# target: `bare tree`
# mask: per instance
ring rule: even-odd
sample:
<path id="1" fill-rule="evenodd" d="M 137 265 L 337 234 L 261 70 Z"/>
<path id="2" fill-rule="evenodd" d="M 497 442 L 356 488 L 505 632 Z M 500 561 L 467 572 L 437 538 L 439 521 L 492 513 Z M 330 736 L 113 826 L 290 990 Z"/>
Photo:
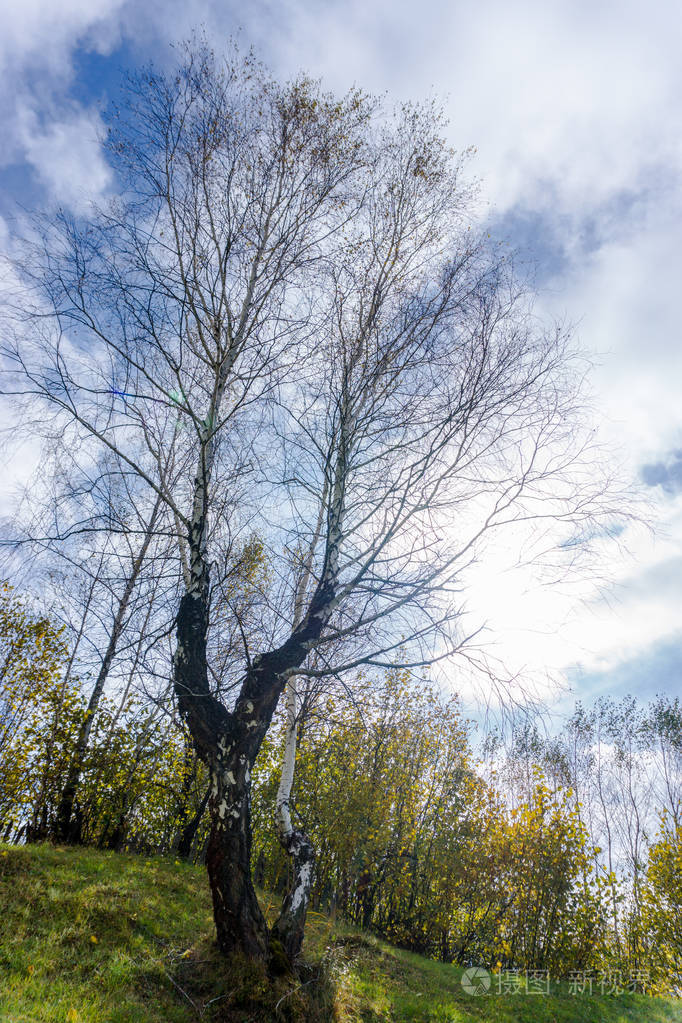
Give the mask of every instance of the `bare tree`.
<path id="1" fill-rule="evenodd" d="M 60 841 L 79 843 L 81 838 L 78 817 L 74 815 L 74 804 L 93 723 L 126 621 L 127 613 L 147 554 L 154 535 L 155 521 L 158 513 L 160 500 L 157 495 L 149 520 L 145 525 L 142 542 L 132 556 L 121 592 L 117 601 L 107 643 L 96 679 L 91 691 L 83 720 L 77 736 L 76 747 L 56 812 L 55 837 Z"/>
<path id="2" fill-rule="evenodd" d="M 181 537 L 183 554 L 173 677 L 178 706 L 211 777 L 211 833 L 206 855 L 219 947 L 259 958 L 268 955 L 268 930 L 251 881 L 250 775 L 254 762 L 288 680 L 340 675 L 363 666 L 425 666 L 462 650 L 460 578 L 486 534 L 514 523 L 563 522 L 571 550 L 589 539 L 603 492 L 585 468 L 586 449 L 579 435 L 580 381 L 564 332 L 541 328 L 506 259 L 471 227 L 473 191 L 462 179 L 462 161 L 446 147 L 437 110 L 407 105 L 391 116 L 358 91 L 338 100 L 304 77 L 280 86 L 249 56 L 221 62 L 200 45 L 190 49 L 173 75 L 145 72 L 130 83 L 128 108 L 113 120 L 108 146 L 120 182 L 119 198 L 79 222 L 56 214 L 26 251 L 20 279 L 33 293 L 33 309 L 23 294 L 14 342 L 4 346 L 15 392 L 53 416 L 67 435 L 105 446 L 147 490 L 148 510 L 159 500 Z M 254 532 L 263 540 L 268 577 L 247 615 L 233 614 L 244 648 L 216 686 L 210 672 L 210 646 L 220 642 L 210 613 L 221 590 L 222 551 Z M 307 870 L 300 870 L 276 936 L 291 959 L 300 947 L 308 887 Z"/>
<path id="3" fill-rule="evenodd" d="M 171 547 L 178 563 L 177 540 L 160 519 L 161 500 L 158 495 L 150 508 L 138 503 L 134 478 L 123 469 L 114 453 L 106 450 L 95 460 L 81 459 L 62 445 L 59 436 L 43 436 L 49 447 L 12 519 L 4 525 L 2 542 L 11 554 L 20 550 L 23 576 L 48 605 L 55 620 L 63 622 L 71 653 L 62 684 L 62 692 L 77 678 L 88 691 L 83 716 L 60 793 L 52 793 L 50 832 L 57 841 L 75 843 L 81 842 L 81 808 L 78 804 L 78 791 L 88 747 L 102 697 L 111 683 L 118 686 L 121 655 L 127 655 L 127 646 L 152 642 L 169 576 L 161 567 L 171 559 Z M 32 834 L 37 834 L 37 817 L 48 812 L 45 802 L 48 767 L 35 804 Z M 132 681 L 123 684 L 123 704 L 127 699 Z M 53 729 L 57 728 L 61 707 L 55 706 Z M 177 570 L 170 573 L 173 590 L 177 591 Z M 163 623 L 167 627 L 173 616 L 173 610 Z"/>

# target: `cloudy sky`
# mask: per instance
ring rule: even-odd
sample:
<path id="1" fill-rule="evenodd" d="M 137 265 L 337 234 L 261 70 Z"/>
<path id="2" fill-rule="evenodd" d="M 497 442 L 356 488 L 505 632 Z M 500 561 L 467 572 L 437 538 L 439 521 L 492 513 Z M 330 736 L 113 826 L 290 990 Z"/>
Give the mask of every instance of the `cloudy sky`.
<path id="1" fill-rule="evenodd" d="M 503 572 L 492 562 L 471 595 L 472 608 L 486 615 L 499 652 L 516 668 L 565 679 L 586 700 L 600 693 L 679 693 L 682 677 L 682 341 L 679 310 L 682 257 L 682 20 L 677 3 L 538 2 L 361 0 L 340 3 L 293 0 L 231 4 L 229 0 L 149 0 L 143 5 L 123 0 L 7 0 L 0 44 L 0 249 L 10 245 L 16 204 L 79 207 L 89 197 L 105 194 L 112 183 L 98 145 L 102 112 L 116 95 L 122 70 L 152 59 L 159 66 L 173 61 L 171 44 L 201 26 L 219 49 L 228 36 L 240 33 L 279 76 L 305 69 L 336 91 L 355 84 L 397 99 L 439 96 L 447 109 L 453 145 L 477 148 L 473 169 L 481 181 L 487 216 L 495 233 L 520 248 L 535 269 L 542 311 L 574 323 L 582 346 L 596 359 L 591 383 L 604 417 L 600 430 L 649 499 L 653 533 L 632 529 L 622 537 L 628 553 L 612 554 L 603 570 L 607 586 L 587 582 L 564 593 L 537 589 L 528 574 Z"/>

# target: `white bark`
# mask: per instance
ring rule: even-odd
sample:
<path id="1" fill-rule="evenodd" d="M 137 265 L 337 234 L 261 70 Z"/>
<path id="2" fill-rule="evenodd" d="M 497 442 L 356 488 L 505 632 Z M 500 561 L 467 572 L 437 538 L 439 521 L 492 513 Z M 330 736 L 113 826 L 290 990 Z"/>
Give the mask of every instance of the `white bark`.
<path id="1" fill-rule="evenodd" d="M 296 677 L 291 677 L 288 681 L 285 696 L 286 725 L 285 730 L 284 755 L 281 776 L 276 799 L 276 817 L 279 836 L 285 845 L 293 832 L 290 811 L 290 800 L 294 777 L 296 753 L 297 725 L 297 700 Z"/>
<path id="2" fill-rule="evenodd" d="M 286 717 L 283 762 L 281 776 L 276 799 L 276 821 L 280 839 L 286 848 L 293 833 L 290 811 L 290 801 L 294 778 L 297 741 L 297 726 L 298 700 L 296 676 L 292 675 L 288 679 L 285 694 L 285 713 Z M 313 557 L 320 538 L 327 502 L 327 486 L 325 485 L 321 498 L 317 521 L 312 540 L 303 564 L 301 574 L 295 592 L 293 629 L 299 625 L 303 615 L 306 594 L 311 575 Z M 337 501 L 340 507 L 341 501 L 340 495 Z"/>

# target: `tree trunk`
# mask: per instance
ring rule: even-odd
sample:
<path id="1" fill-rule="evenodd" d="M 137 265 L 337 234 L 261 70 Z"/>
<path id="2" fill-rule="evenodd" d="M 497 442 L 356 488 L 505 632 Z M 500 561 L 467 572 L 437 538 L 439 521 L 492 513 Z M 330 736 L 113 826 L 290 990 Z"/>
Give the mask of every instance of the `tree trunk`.
<path id="1" fill-rule="evenodd" d="M 27 827 L 28 834 L 37 827 L 38 819 L 44 807 L 48 785 L 49 772 L 52 762 L 55 736 L 66 690 L 86 626 L 87 618 L 96 586 L 96 582 L 103 563 L 103 554 L 100 559 L 97 576 L 92 579 L 83 610 L 77 634 L 71 650 L 61 687 L 60 697 L 53 714 L 52 728 L 48 737 L 46 748 L 45 766 L 43 772 L 38 795 L 33 807 L 32 821 Z"/>
<path id="2" fill-rule="evenodd" d="M 182 597 L 177 619 L 177 642 L 174 666 L 174 683 L 180 711 L 188 725 L 198 752 L 208 767 L 211 784 L 208 806 L 212 820 L 206 855 L 206 863 L 212 897 L 218 946 L 226 954 L 240 953 L 249 958 L 267 958 L 267 925 L 256 896 L 251 877 L 251 814 L 250 805 L 251 769 L 276 703 L 276 697 L 266 722 L 256 715 L 253 701 L 241 700 L 232 714 L 211 695 L 208 683 L 206 652 L 206 637 L 208 625 L 208 567 L 200 563 L 195 569 L 194 584 Z"/>
<path id="3" fill-rule="evenodd" d="M 288 679 L 286 686 L 286 724 L 283 763 L 276 801 L 276 817 L 279 841 L 290 858 L 292 874 L 291 885 L 285 897 L 277 920 L 272 930 L 270 942 L 271 958 L 280 960 L 282 968 L 292 964 L 301 951 L 307 913 L 313 881 L 315 850 L 307 835 L 292 825 L 290 810 L 295 770 L 298 734 L 298 697 L 296 675 Z M 293 621 L 294 629 L 300 625 L 303 617 L 305 599 L 311 577 L 313 559 L 320 537 L 327 504 L 328 486 L 325 480 L 314 534 L 302 565 L 295 592 Z"/>
<path id="4" fill-rule="evenodd" d="M 218 945 L 225 954 L 239 952 L 251 958 L 266 958 L 268 946 L 267 925 L 259 904 L 252 881 L 251 858 L 250 759 L 237 748 L 224 757 L 222 768 L 212 772 L 212 788 L 209 804 L 211 816 L 211 828 L 206 857 L 206 863 L 211 890 Z"/>
<path id="5" fill-rule="evenodd" d="M 94 719 L 115 652 L 123 621 L 127 601 L 124 593 L 124 599 L 120 602 L 107 647 L 77 738 L 75 751 L 69 767 L 65 784 L 62 790 L 57 809 L 53 833 L 55 841 L 68 844 L 81 844 L 82 836 L 82 815 L 75 811 L 75 802 Z"/>
<path id="6" fill-rule="evenodd" d="M 209 786 L 196 812 L 192 818 L 184 824 L 180 832 L 179 839 L 177 845 L 177 853 L 180 858 L 188 861 L 190 858 L 194 841 L 208 804 L 211 792 L 211 787 Z"/>
<path id="7" fill-rule="evenodd" d="M 305 924 L 313 879 L 314 863 L 314 847 L 306 835 L 301 830 L 293 829 L 283 845 L 292 859 L 293 878 L 291 887 L 284 900 L 280 914 L 272 929 L 270 940 L 271 959 L 275 968 L 288 969 L 300 953 L 303 943 Z"/>
<path id="8" fill-rule="evenodd" d="M 145 532 L 143 543 L 134 559 L 115 614 L 107 647 L 77 738 L 75 751 L 70 764 L 66 780 L 57 809 L 53 832 L 55 841 L 70 844 L 80 844 L 82 839 L 82 813 L 74 813 L 74 804 L 82 772 L 93 723 L 124 625 L 126 613 L 152 538 L 154 525 L 160 504 L 158 497 Z"/>
<path id="9" fill-rule="evenodd" d="M 294 776 L 297 741 L 297 695 L 295 677 L 288 680 L 286 691 L 286 722 L 285 745 L 282 771 L 276 801 L 277 823 L 280 843 L 291 858 L 292 874 L 291 886 L 284 899 L 279 916 L 272 930 L 270 940 L 271 956 L 275 964 L 283 968 L 292 963 L 301 951 L 307 912 L 313 880 L 314 860 L 314 847 L 304 832 L 293 827 L 290 812 L 290 803 Z"/>
<path id="10" fill-rule="evenodd" d="M 268 929 L 253 886 L 251 871 L 251 771 L 291 670 L 300 666 L 308 655 L 311 642 L 318 638 L 331 612 L 335 586 L 326 577 L 335 573 L 335 550 L 329 557 L 330 566 L 317 586 L 306 617 L 281 646 L 258 657 L 248 665 L 234 709 L 230 711 L 211 693 L 208 679 L 207 638 L 209 619 L 209 569 L 203 545 L 205 491 L 197 476 L 193 519 L 189 537 L 190 565 L 189 584 L 181 599 L 176 622 L 176 649 L 174 659 L 174 687 L 179 710 L 208 769 L 212 787 L 209 802 L 211 829 L 206 855 L 206 862 L 212 895 L 218 945 L 225 954 L 241 953 L 248 958 L 265 959 L 268 954 Z M 294 835 L 300 881 L 309 886 L 313 861 L 303 842 Z M 291 894 L 290 914 L 298 920 L 301 896 L 299 884 Z"/>

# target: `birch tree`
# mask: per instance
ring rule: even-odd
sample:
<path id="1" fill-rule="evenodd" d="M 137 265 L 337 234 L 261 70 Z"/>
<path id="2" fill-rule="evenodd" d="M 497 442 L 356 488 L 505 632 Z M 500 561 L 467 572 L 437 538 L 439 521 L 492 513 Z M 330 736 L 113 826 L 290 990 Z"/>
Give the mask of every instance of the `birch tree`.
<path id="1" fill-rule="evenodd" d="M 463 161 L 444 142 L 442 121 L 433 106 L 404 106 L 392 114 L 356 90 L 338 100 L 304 77 L 279 85 L 249 56 L 218 59 L 202 45 L 188 48 L 174 73 L 144 72 L 129 83 L 128 106 L 112 119 L 108 150 L 119 186 L 115 200 L 77 221 L 61 213 L 43 220 L 38 240 L 27 247 L 21 270 L 22 288 L 13 340 L 4 346 L 14 392 L 53 418 L 67 435 L 110 449 L 145 489 L 148 509 L 159 499 L 181 542 L 173 681 L 178 707 L 211 778 L 211 831 L 206 857 L 219 947 L 260 959 L 285 948 L 290 960 L 300 947 L 309 879 L 303 869 L 272 943 L 251 879 L 250 778 L 255 760 L 288 681 L 346 675 L 361 666 L 409 668 L 451 658 L 467 646 L 461 625 L 461 572 L 473 561 L 486 534 L 511 525 L 562 522 L 571 553 L 592 534 L 603 494 L 584 467 L 585 447 L 580 438 L 579 379 L 564 332 L 539 326 L 506 258 L 472 227 L 474 191 L 463 178 Z M 243 648 L 217 683 L 210 670 L 211 652 L 220 641 L 210 615 L 220 589 L 224 547 L 255 533 L 262 538 L 268 577 L 244 619 L 233 615 Z M 302 561 L 306 561 L 307 585 L 300 587 Z"/>
<path id="2" fill-rule="evenodd" d="M 63 683 L 66 691 L 76 674 L 86 692 L 86 706 L 62 789 L 50 814 L 50 832 L 59 842 L 80 843 L 81 823 L 78 790 L 92 730 L 107 686 L 121 682 L 125 704 L 132 680 L 125 684 L 120 678 L 121 661 L 128 653 L 127 646 L 153 643 L 152 608 L 159 626 L 160 609 L 166 604 L 162 588 L 168 577 L 161 567 L 168 559 L 171 540 L 159 517 L 162 502 L 158 495 L 150 508 L 138 505 L 135 484 L 113 453 L 105 450 L 94 461 L 64 448 L 59 437 L 45 431 L 42 438 L 50 447 L 49 455 L 42 459 L 12 519 L 3 524 L 3 544 L 15 558 L 19 551 L 23 576 L 48 605 L 52 614 L 63 622 L 71 651 Z M 44 810 L 43 785 L 35 808 Z M 167 627 L 173 612 L 160 624 Z"/>

